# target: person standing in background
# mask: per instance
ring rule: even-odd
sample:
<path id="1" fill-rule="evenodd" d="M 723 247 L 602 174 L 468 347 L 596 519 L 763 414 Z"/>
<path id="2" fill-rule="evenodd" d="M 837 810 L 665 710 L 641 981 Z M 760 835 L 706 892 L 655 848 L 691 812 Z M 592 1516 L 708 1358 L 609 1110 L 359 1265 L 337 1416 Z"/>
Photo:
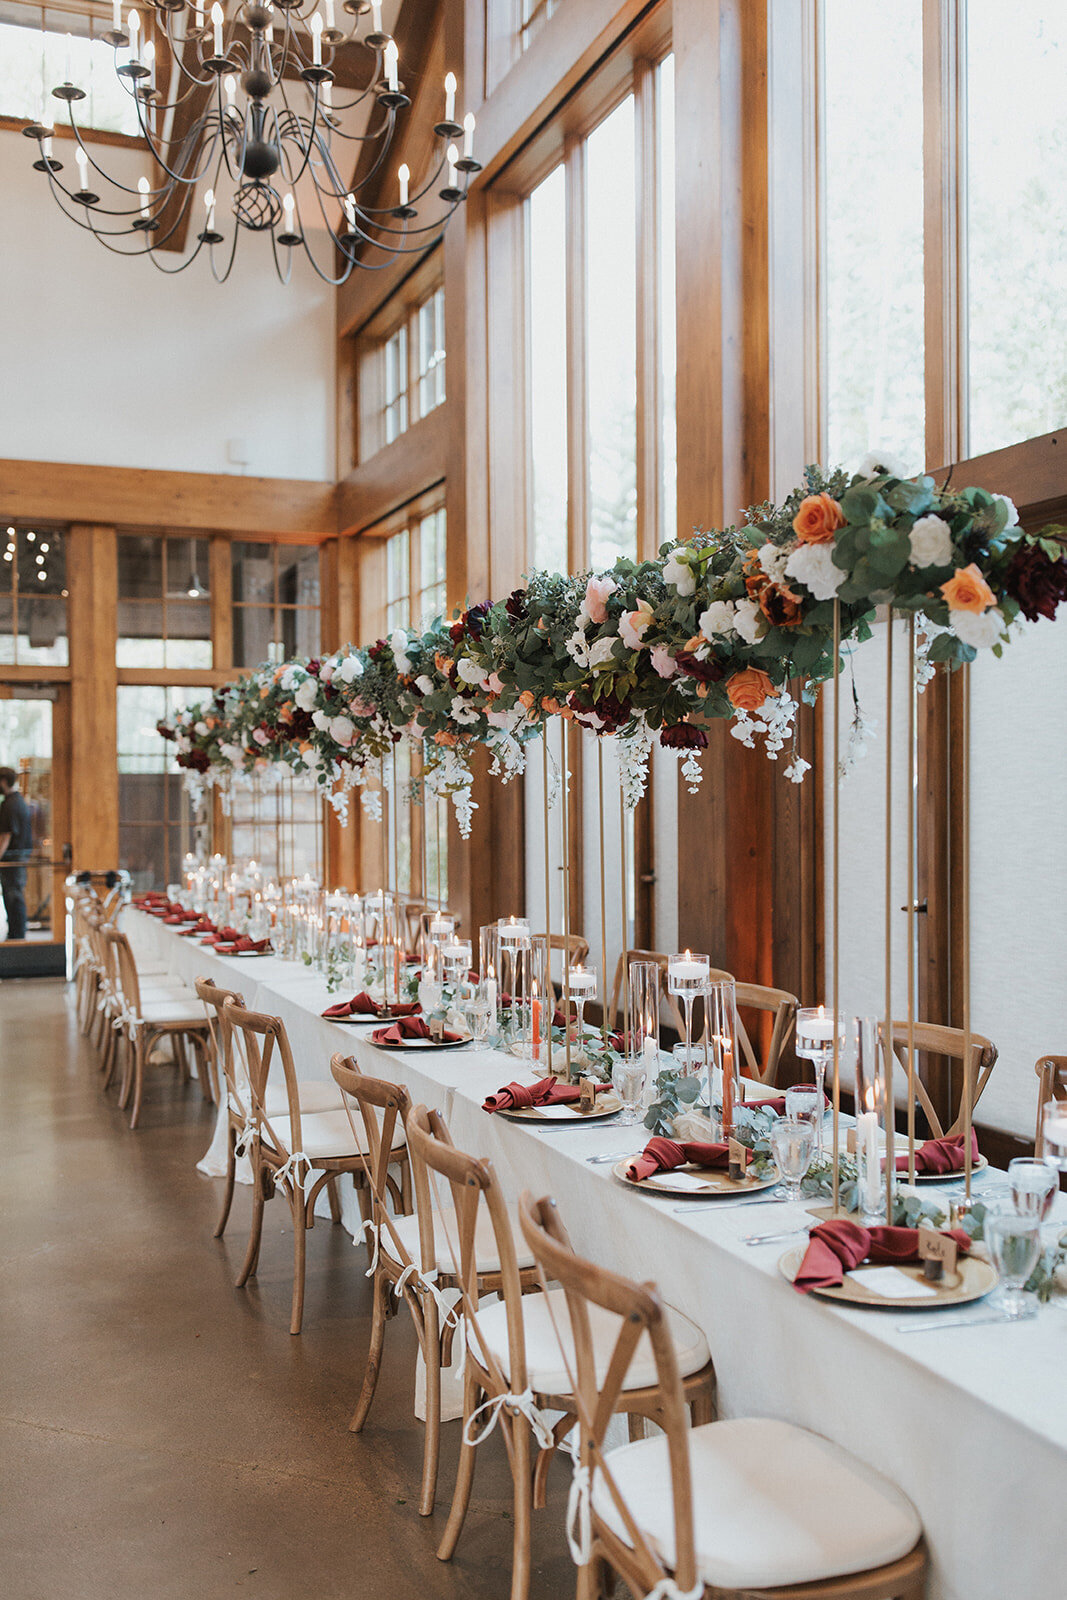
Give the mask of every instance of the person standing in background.
<path id="1" fill-rule="evenodd" d="M 27 873 L 25 863 L 32 852 L 32 818 L 29 806 L 17 788 L 17 774 L 11 767 L 0 767 L 0 885 L 7 921 L 7 940 L 21 940 L 26 938 L 26 915 L 25 890 Z"/>

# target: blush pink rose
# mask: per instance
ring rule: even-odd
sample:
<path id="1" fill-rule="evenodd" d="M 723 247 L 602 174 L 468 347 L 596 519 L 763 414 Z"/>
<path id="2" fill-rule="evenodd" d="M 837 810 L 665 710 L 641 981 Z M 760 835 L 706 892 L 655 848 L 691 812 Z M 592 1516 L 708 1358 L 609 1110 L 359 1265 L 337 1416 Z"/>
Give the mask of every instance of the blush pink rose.
<path id="1" fill-rule="evenodd" d="M 617 588 L 616 582 L 608 576 L 592 577 L 588 580 L 585 598 L 585 608 L 591 622 L 599 626 L 607 621 L 606 600 Z"/>
<path id="2" fill-rule="evenodd" d="M 665 645 L 656 645 L 650 649 L 650 660 L 654 670 L 662 679 L 669 679 L 676 675 L 679 670 L 677 664 Z"/>

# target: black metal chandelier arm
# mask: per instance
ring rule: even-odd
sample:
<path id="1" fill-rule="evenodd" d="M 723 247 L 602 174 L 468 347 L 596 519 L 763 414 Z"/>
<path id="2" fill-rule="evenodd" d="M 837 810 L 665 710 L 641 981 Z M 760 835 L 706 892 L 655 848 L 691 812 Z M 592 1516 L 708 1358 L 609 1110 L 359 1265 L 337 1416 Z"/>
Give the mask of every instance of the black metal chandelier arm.
<path id="1" fill-rule="evenodd" d="M 280 282 L 286 287 L 290 283 L 292 274 L 292 247 L 287 251 L 287 262 L 284 270 L 279 259 L 277 238 L 275 232 L 271 229 L 271 241 L 272 253 L 276 274 Z M 307 252 L 305 244 L 305 254 Z"/>
<path id="2" fill-rule="evenodd" d="M 215 244 L 209 244 L 208 249 L 209 262 L 212 275 L 216 282 L 221 284 L 227 281 L 233 269 L 237 250 L 239 229 L 235 226 L 230 246 L 229 256 L 224 270 L 220 276 L 215 263 Z"/>

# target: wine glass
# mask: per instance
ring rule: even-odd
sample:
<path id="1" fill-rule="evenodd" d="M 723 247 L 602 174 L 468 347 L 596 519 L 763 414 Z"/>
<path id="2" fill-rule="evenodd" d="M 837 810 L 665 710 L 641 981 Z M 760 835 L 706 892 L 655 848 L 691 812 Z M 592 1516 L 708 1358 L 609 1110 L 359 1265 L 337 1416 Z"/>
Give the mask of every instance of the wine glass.
<path id="1" fill-rule="evenodd" d="M 1045 1159 L 1061 1171 L 1067 1171 L 1067 1103 L 1053 1099 L 1044 1103 L 1042 1110 L 1043 1146 Z"/>
<path id="2" fill-rule="evenodd" d="M 809 1168 L 815 1151 L 815 1129 L 810 1121 L 797 1118 L 783 1117 L 774 1124 L 770 1133 L 771 1150 L 782 1181 L 782 1190 L 785 1199 L 795 1202 L 800 1199 L 801 1183 Z"/>
<path id="3" fill-rule="evenodd" d="M 821 1137 L 824 1103 L 824 1093 L 819 1084 L 799 1083 L 788 1088 L 785 1095 L 784 1112 L 787 1119 L 810 1121 L 814 1132 L 814 1154 L 821 1154 Z"/>
<path id="4" fill-rule="evenodd" d="M 1026 1307 L 1024 1288 L 1038 1262 L 1041 1250 L 1041 1221 L 1037 1215 L 1022 1215 L 1006 1211 L 986 1220 L 984 1236 L 1001 1282 L 1000 1304 L 1006 1318 L 1015 1319 L 1023 1315 Z"/>
<path id="5" fill-rule="evenodd" d="M 648 1076 L 646 1063 L 643 1056 L 622 1055 L 615 1061 L 612 1071 L 612 1083 L 622 1103 L 622 1112 L 619 1119 L 620 1124 L 630 1126 L 637 1122 L 639 1109 L 641 1105 Z"/>
<path id="6" fill-rule="evenodd" d="M 1008 1173 L 1012 1203 L 1017 1214 L 1024 1216 L 1036 1216 L 1039 1222 L 1044 1222 L 1050 1214 L 1059 1185 L 1059 1177 L 1057 1169 L 1042 1158 L 1018 1157 L 1009 1162 Z"/>
<path id="7" fill-rule="evenodd" d="M 471 1036 L 471 1047 L 475 1050 L 484 1049 L 495 1007 L 491 994 L 486 984 L 482 983 L 478 985 L 466 1002 L 464 1010 Z"/>

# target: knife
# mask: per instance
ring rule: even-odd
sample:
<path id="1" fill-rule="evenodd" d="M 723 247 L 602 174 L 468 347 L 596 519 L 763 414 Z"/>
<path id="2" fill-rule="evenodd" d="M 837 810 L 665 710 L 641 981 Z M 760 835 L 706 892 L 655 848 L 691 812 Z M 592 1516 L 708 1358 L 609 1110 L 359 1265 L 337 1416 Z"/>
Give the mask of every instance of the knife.
<path id="1" fill-rule="evenodd" d="M 975 1317 L 955 1316 L 911 1321 L 897 1324 L 896 1331 L 903 1333 L 912 1333 L 922 1331 L 934 1331 L 945 1328 L 973 1327 L 988 1324 L 1035 1320 L 1037 1313 L 1035 1309 L 1025 1311 L 1016 1317 L 1008 1317 L 1002 1312 L 994 1312 Z"/>

